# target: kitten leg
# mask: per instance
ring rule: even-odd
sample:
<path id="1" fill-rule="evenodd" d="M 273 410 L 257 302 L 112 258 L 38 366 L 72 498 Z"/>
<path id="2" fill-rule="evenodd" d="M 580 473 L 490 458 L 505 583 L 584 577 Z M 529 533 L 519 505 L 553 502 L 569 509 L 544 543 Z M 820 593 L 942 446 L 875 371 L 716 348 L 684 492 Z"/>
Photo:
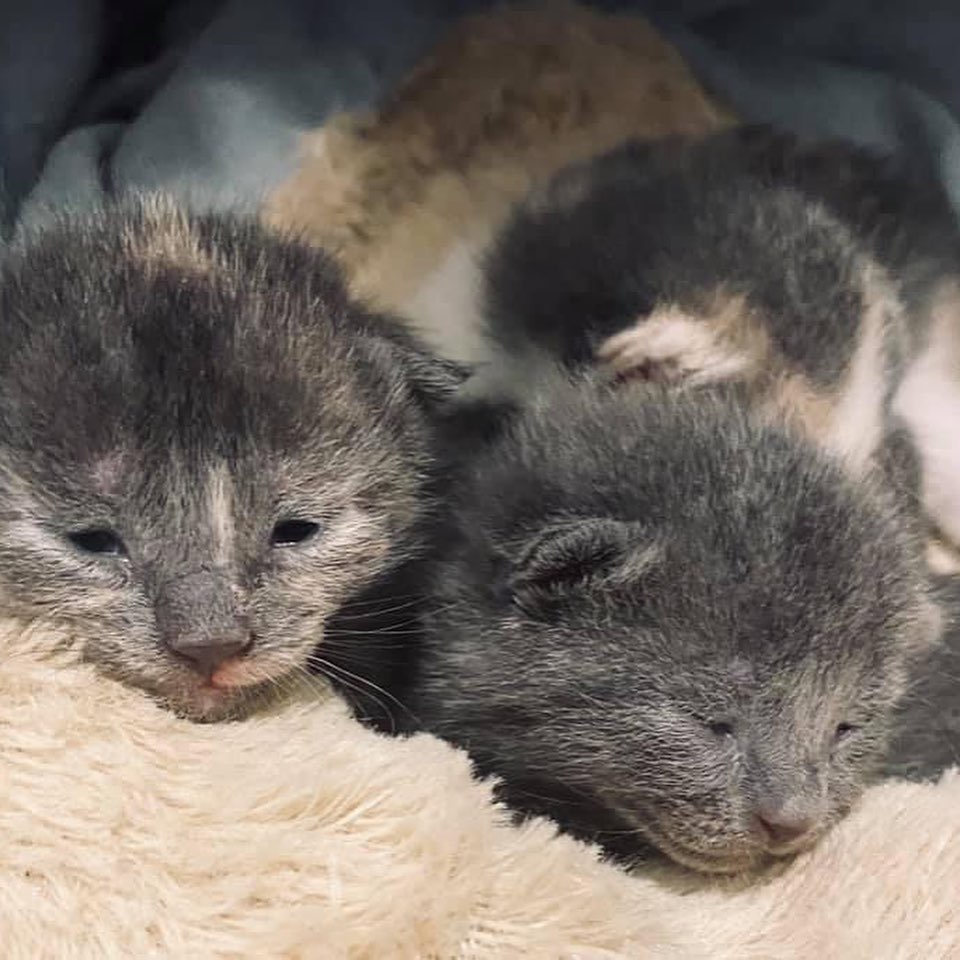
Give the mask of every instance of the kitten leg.
<path id="1" fill-rule="evenodd" d="M 726 311 L 718 317 L 712 315 L 694 316 L 674 306 L 658 309 L 629 328 L 606 339 L 596 351 L 597 360 L 615 376 L 623 379 L 637 377 L 646 379 L 683 382 L 697 385 L 749 376 L 756 366 L 758 352 L 763 352 L 763 344 L 757 344 L 758 350 L 743 342 L 743 337 L 732 336 L 728 324 L 717 319 L 729 320 Z"/>

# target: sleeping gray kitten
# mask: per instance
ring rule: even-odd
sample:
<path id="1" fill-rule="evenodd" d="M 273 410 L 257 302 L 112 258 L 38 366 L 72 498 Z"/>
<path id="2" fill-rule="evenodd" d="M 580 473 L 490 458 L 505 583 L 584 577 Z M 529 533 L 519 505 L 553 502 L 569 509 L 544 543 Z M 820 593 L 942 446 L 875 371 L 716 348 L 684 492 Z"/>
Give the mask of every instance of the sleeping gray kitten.
<path id="1" fill-rule="evenodd" d="M 87 658 L 118 679 L 144 687 L 187 715 L 208 720 L 238 715 L 261 693 L 308 666 L 331 615 L 416 552 L 430 503 L 434 412 L 459 379 L 458 372 L 430 357 L 394 323 L 351 302 L 331 261 L 320 253 L 277 239 L 252 222 L 216 216 L 189 216 L 162 202 L 147 201 L 58 225 L 7 257 L 0 280 L 0 610 L 10 615 L 68 626 Z"/>
<path id="2" fill-rule="evenodd" d="M 808 847 L 854 804 L 881 762 L 892 712 L 907 684 L 908 666 L 939 637 L 939 612 L 930 599 L 913 517 L 876 477 L 854 479 L 802 433 L 765 422 L 731 386 L 694 395 L 650 384 L 608 385 L 562 378 L 534 390 L 488 441 L 466 449 L 464 474 L 451 501 L 449 527 L 438 536 L 419 668 L 410 685 L 396 692 L 424 728 L 468 750 L 481 773 L 500 777 L 499 795 L 520 812 L 544 814 L 630 863 L 655 848 L 687 867 L 710 872 L 740 872 Z"/>

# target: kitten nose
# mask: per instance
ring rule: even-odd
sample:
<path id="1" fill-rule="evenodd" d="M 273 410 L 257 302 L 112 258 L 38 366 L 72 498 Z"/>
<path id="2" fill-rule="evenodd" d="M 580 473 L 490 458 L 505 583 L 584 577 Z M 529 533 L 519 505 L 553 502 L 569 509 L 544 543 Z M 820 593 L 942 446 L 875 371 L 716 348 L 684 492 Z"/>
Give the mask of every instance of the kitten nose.
<path id="1" fill-rule="evenodd" d="M 811 831 L 815 824 L 814 817 L 802 811 L 794 811 L 785 806 L 760 803 L 755 813 L 755 819 L 763 835 L 770 841 L 776 844 L 786 844 L 795 841 Z"/>
<path id="2" fill-rule="evenodd" d="M 191 663 L 195 668 L 205 674 L 211 674 L 221 665 L 230 658 L 246 651 L 251 645 L 249 638 L 242 638 L 214 640 L 194 640 L 185 638 L 168 643 L 172 652 Z"/>

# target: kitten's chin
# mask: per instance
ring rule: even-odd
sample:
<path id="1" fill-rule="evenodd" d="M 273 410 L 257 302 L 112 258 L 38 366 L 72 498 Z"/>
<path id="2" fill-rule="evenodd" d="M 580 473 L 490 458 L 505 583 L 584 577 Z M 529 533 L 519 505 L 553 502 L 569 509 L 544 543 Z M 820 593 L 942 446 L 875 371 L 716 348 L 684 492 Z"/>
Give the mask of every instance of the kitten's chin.
<path id="1" fill-rule="evenodd" d="M 240 719 L 252 710 L 249 700 L 242 690 L 221 690 L 214 688 L 201 688 L 192 699 L 185 714 L 191 719 L 197 722 L 214 722 Z"/>
<path id="2" fill-rule="evenodd" d="M 651 842 L 667 856 L 679 865 L 702 873 L 727 876 L 755 873 L 766 869 L 779 861 L 785 861 L 811 848 L 822 835 L 823 830 L 818 830 L 789 844 L 733 849 L 726 852 L 706 852 L 673 842 L 662 835 L 655 837 L 651 836 Z"/>
<path id="3" fill-rule="evenodd" d="M 769 858 L 758 855 L 746 855 L 738 856 L 730 855 L 720 856 L 706 855 L 700 852 L 688 850 L 672 845 L 659 845 L 661 850 L 672 860 L 681 866 L 701 873 L 721 876 L 731 876 L 752 873 L 769 862 Z"/>
<path id="4" fill-rule="evenodd" d="M 759 847 L 736 848 L 726 851 L 708 852 L 692 848 L 686 844 L 678 843 L 659 831 L 651 831 L 648 827 L 645 831 L 651 843 L 663 854 L 679 866 L 705 874 L 731 876 L 752 873 L 768 865 L 771 861 L 771 856 Z"/>
<path id="5" fill-rule="evenodd" d="M 268 680 L 252 681 L 245 683 L 218 683 L 215 678 L 192 677 L 186 682 L 180 682 L 165 690 L 159 690 L 160 699 L 177 714 L 193 721 L 208 723 L 242 719 L 254 712 L 275 694 L 277 686 Z"/>
<path id="6" fill-rule="evenodd" d="M 208 678 L 187 670 L 179 671 L 156 691 L 164 703 L 176 713 L 193 721 L 209 723 L 243 719 L 253 713 L 294 694 L 297 689 L 296 678 L 305 671 L 292 669 L 289 660 L 269 660 L 265 658 L 236 657 L 223 663 Z"/>
<path id="7" fill-rule="evenodd" d="M 240 689 L 219 689 L 209 686 L 203 686 L 188 694 L 181 691 L 175 696 L 161 694 L 161 698 L 167 707 L 186 719 L 201 723 L 210 723 L 242 719 L 253 710 L 258 699 L 251 691 Z"/>

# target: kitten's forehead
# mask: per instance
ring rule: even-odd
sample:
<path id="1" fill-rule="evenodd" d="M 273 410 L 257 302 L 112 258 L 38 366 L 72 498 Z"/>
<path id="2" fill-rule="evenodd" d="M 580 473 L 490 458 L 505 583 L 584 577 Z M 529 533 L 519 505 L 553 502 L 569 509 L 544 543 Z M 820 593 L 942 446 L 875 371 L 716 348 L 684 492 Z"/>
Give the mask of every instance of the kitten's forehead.
<path id="1" fill-rule="evenodd" d="M 94 458 L 89 470 L 89 478 L 94 492 L 105 497 L 115 496 L 121 491 L 122 485 L 131 465 L 131 455 L 129 451 L 121 449 L 114 449 Z"/>
<path id="2" fill-rule="evenodd" d="M 115 485 L 119 465 L 111 459 L 114 447 L 162 448 L 176 442 L 230 454 L 231 446 L 294 452 L 323 434 L 349 434 L 376 423 L 355 338 L 334 333 L 334 319 L 348 309 L 337 277 L 316 264 L 305 263 L 300 287 L 286 287 L 253 257 L 256 243 L 228 232 L 214 244 L 199 222 L 151 214 L 113 229 L 65 231 L 22 253 L 17 269 L 0 279 L 0 326 L 7 360 L 0 359 L 0 415 L 12 444 L 37 438 L 67 459 L 96 458 L 95 485 L 106 490 Z M 275 251 L 280 270 L 287 266 L 284 253 Z"/>

